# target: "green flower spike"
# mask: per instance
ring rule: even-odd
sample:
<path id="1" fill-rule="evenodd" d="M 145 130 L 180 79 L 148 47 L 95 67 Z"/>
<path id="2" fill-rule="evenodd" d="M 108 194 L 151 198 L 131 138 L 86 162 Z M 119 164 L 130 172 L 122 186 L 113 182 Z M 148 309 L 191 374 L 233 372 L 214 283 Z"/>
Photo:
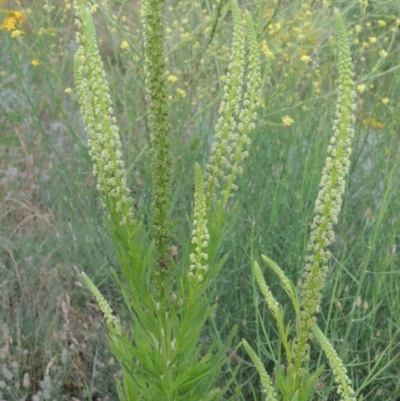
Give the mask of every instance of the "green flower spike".
<path id="1" fill-rule="evenodd" d="M 152 152 L 152 169 L 153 199 L 152 203 L 153 223 L 153 238 L 156 248 L 156 279 L 161 287 L 165 285 L 164 277 L 170 263 L 170 240 L 171 232 L 170 213 L 172 170 L 170 134 L 171 129 L 168 120 L 168 100 L 165 73 L 165 57 L 163 51 L 165 36 L 163 25 L 163 15 L 165 0 L 143 0 L 141 12 L 144 35 L 144 63 L 146 78 L 145 84 L 149 102 L 149 117 Z"/>
<path id="2" fill-rule="evenodd" d="M 265 281 L 258 263 L 256 261 L 253 266 L 253 268 L 256 280 L 267 303 L 268 307 L 276 318 L 277 317 L 281 314 L 280 313 L 279 309 L 280 305 L 273 295 Z"/>
<path id="3" fill-rule="evenodd" d="M 85 282 L 87 286 L 94 296 L 104 316 L 109 332 L 116 334 L 121 335 L 121 327 L 119 318 L 113 315 L 113 312 L 110 306 L 106 300 L 102 295 L 98 289 L 86 274 L 82 271 L 82 277 Z"/>
<path id="4" fill-rule="evenodd" d="M 229 66 L 223 91 L 222 99 L 219 110 L 220 116 L 215 127 L 215 137 L 211 149 L 211 154 L 207 168 L 208 172 L 205 175 L 206 183 L 207 208 L 211 207 L 211 201 L 216 199 L 216 191 L 221 185 L 221 181 L 228 171 L 232 169 L 231 160 L 235 153 L 235 144 L 238 140 L 236 117 L 240 115 L 240 104 L 242 97 L 242 89 L 244 73 L 244 35 L 242 19 L 237 1 L 232 0 L 232 16 L 234 25 L 232 47 Z"/>
<path id="5" fill-rule="evenodd" d="M 312 328 L 312 332 L 320 344 L 322 348 L 327 356 L 335 377 L 335 380 L 338 385 L 338 389 L 337 390 L 338 394 L 341 394 L 341 401 L 357 401 L 354 392 L 351 386 L 352 384 L 350 379 L 348 378 L 346 369 L 343 364 L 333 347 L 329 341 L 322 332 L 316 324 Z"/>
<path id="6" fill-rule="evenodd" d="M 266 401 L 278 401 L 278 397 L 273 388 L 271 380 L 263 365 L 261 361 L 257 355 L 245 339 L 242 339 L 243 345 L 246 351 L 250 357 L 258 372 L 260 376 L 262 388 L 264 393 L 266 394 Z"/>
<path id="7" fill-rule="evenodd" d="M 222 198 L 222 206 L 225 207 L 233 192 L 238 189 L 235 180 L 242 172 L 241 162 L 249 155 L 244 146 L 251 144 L 249 133 L 255 129 L 255 121 L 257 116 L 256 109 L 259 105 L 261 82 L 259 53 L 254 24 L 248 13 L 246 17 L 249 43 L 249 55 L 245 58 L 243 24 L 237 0 L 232 0 L 232 15 L 234 26 L 231 57 L 219 111 L 220 116 L 215 127 L 215 138 L 211 148 L 211 153 L 205 176 L 206 182 L 206 192 L 207 208 L 210 208 L 212 201 L 216 199 L 218 191 Z M 249 66 L 246 79 L 247 83 L 246 89 L 243 94 L 243 81 L 245 73 L 244 65 L 245 59 Z"/>
<path id="8" fill-rule="evenodd" d="M 348 40 L 343 21 L 338 10 L 335 9 L 334 14 L 339 52 L 339 76 L 338 95 L 332 136 L 328 148 L 328 155 L 319 186 L 320 188 L 315 205 L 315 215 L 311 228 L 311 232 L 308 247 L 309 254 L 306 259 L 306 264 L 302 289 L 301 309 L 297 326 L 297 368 L 303 360 L 307 360 L 308 348 L 307 341 L 310 335 L 310 330 L 316 322 L 315 314 L 318 313 L 328 270 L 327 264 L 331 254 L 327 248 L 335 239 L 333 228 L 337 224 L 342 202 L 342 198 L 345 188 L 345 177 L 349 170 L 350 163 L 351 145 L 354 134 L 352 125 L 355 121 L 354 112 L 355 108 L 354 99 L 356 95 L 354 90 L 353 71 Z"/>
<path id="9" fill-rule="evenodd" d="M 190 261 L 189 272 L 190 276 L 194 277 L 196 282 L 201 282 L 204 278 L 204 273 L 208 272 L 208 267 L 205 263 L 209 255 L 203 251 L 208 246 L 209 236 L 207 228 L 206 209 L 206 204 L 204 192 L 204 185 L 200 165 L 195 162 L 195 193 L 194 197 L 195 201 L 194 214 L 194 222 L 193 220 L 194 229 L 192 233 L 192 243 L 194 246 L 194 252 L 190 254 Z"/>
<path id="10" fill-rule="evenodd" d="M 107 206 L 110 211 L 114 211 L 118 213 L 119 224 L 123 225 L 129 223 L 133 214 L 133 204 L 127 185 L 126 173 L 122 157 L 120 136 L 113 113 L 113 106 L 109 91 L 107 80 L 96 42 L 96 36 L 94 24 L 91 13 L 84 5 L 84 1 L 78 0 L 75 5 L 76 12 L 81 21 L 77 20 L 77 24 L 82 30 L 82 34 L 77 33 L 77 43 L 81 43 L 75 55 L 74 66 L 74 72 L 78 98 L 84 118 L 85 125 L 90 139 L 88 141 L 89 153 L 93 161 L 93 173 L 97 178 L 97 188 L 103 200 L 103 206 Z"/>

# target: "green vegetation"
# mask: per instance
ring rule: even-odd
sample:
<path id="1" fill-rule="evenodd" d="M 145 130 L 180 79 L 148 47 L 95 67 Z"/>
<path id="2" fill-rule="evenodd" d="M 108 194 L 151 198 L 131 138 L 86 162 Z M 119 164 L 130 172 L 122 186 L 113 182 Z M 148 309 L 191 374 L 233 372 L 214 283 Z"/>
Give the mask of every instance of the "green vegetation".
<path id="1" fill-rule="evenodd" d="M 249 400 L 272 399 L 293 399 L 297 386 L 299 400 L 395 399 L 400 396 L 398 351 L 400 316 L 398 312 L 399 162 L 398 116 L 400 23 L 396 1 L 308 2 L 271 1 L 250 3 L 206 2 L 158 2 L 78 2 L 82 50 L 75 43 L 75 11 L 71 1 L 39 3 L 22 0 L 17 4 L 1 0 L 0 34 L 1 38 L 0 191 L 1 207 L 0 262 L 0 359 L 0 400 L 117 400 L 116 378 L 120 399 L 137 399 L 136 387 L 145 399 L 232 399 Z M 336 14 L 342 56 L 346 31 L 351 49 L 356 97 L 343 77 L 343 63 L 337 55 L 333 6 L 340 8 L 347 29 Z M 332 158 L 350 155 L 346 180 L 326 166 L 327 148 Z M 349 155 L 347 141 L 341 151 L 334 149 L 343 139 L 331 140 L 334 132 L 355 134 Z M 335 225 L 335 236 L 318 233 L 312 218 L 327 219 L 326 233 Z M 339 194 L 319 192 L 329 176 Z M 161 36 L 152 30 L 154 20 L 165 26 Z M 340 215 L 328 212 L 342 198 Z M 337 96 L 348 105 L 340 110 L 334 108 Z M 309 257 L 319 250 L 317 270 Z M 316 197 L 321 197 L 321 208 L 313 212 Z M 85 284 L 89 285 L 99 304 L 95 303 Z M 81 101 L 95 93 L 92 103 Z M 354 132 L 342 126 L 352 122 Z M 257 72 L 260 51 L 261 77 Z"/>

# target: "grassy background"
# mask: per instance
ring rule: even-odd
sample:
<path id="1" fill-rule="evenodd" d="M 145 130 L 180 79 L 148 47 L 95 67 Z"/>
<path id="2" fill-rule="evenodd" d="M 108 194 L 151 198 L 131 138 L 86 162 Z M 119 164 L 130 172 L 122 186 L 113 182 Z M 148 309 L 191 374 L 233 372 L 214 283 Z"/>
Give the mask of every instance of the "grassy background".
<path id="1" fill-rule="evenodd" d="M 269 372 L 273 372 L 277 347 L 275 326 L 251 274 L 250 259 L 265 254 L 277 262 L 296 284 L 301 277 L 315 198 L 331 132 L 337 72 L 331 2 L 342 9 L 349 32 L 358 89 L 356 131 L 351 169 L 331 261 L 331 269 L 318 322 L 346 364 L 355 389 L 367 400 L 400 400 L 399 303 L 400 188 L 399 181 L 400 6 L 397 0 L 355 1 L 277 1 L 265 0 L 240 4 L 251 11 L 256 25 L 261 52 L 264 100 L 237 193 L 238 211 L 229 223 L 222 252 L 231 254 L 217 282 L 218 308 L 214 321 L 204 330 L 204 343 L 219 334 L 224 339 L 234 324 L 238 324 L 237 344 L 244 336 L 259 353 Z M 84 270 L 98 285 L 115 310 L 123 314 L 121 298 L 110 276 L 109 266 L 115 265 L 113 246 L 103 227 L 86 145 L 87 140 L 74 91 L 72 68 L 76 46 L 73 7 L 70 1 L 1 1 L 0 28 L 0 297 L 0 400 L 116 400 L 113 377 L 119 370 L 107 348 L 102 317 L 91 296 L 79 281 L 77 271 Z M 180 246 L 187 233 L 187 218 L 192 211 L 193 161 L 206 162 L 228 62 L 232 28 L 228 2 L 170 0 L 166 2 L 167 61 L 174 160 L 176 205 L 173 216 L 180 219 L 172 249 L 178 259 Z M 149 137 L 143 84 L 142 41 L 138 1 L 101 1 L 96 13 L 100 48 L 108 75 L 123 142 L 130 185 L 137 207 L 145 216 L 150 202 Z M 235 381 L 244 383 L 242 400 L 262 399 L 257 375 L 241 348 L 238 355 L 245 359 Z M 337 400 L 328 365 L 313 396 L 315 400 Z M 267 282 L 280 302 L 289 305 L 275 276 L 263 266 Z M 316 346 L 311 363 L 317 365 L 327 362 Z M 17 29 L 24 31 L 21 43 L 10 35 Z M 286 115 L 294 121 L 290 126 L 282 122 Z"/>

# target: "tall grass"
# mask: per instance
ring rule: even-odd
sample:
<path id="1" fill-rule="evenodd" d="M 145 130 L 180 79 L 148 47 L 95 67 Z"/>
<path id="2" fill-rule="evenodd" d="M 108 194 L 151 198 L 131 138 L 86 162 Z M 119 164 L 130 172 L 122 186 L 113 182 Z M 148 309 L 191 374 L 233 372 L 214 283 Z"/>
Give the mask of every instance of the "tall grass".
<path id="1" fill-rule="evenodd" d="M 13 374 L 13 379 L 2 376 L 8 387 L 0 389 L 3 399 L 43 397 L 43 387 L 49 387 L 54 399 L 116 398 L 112 376 L 118 369 L 107 349 L 100 316 L 87 293 L 77 286 L 74 265 L 89 275 L 123 320 L 127 317 L 119 292 L 109 273 L 109 265 L 118 269 L 111 240 L 104 230 L 74 91 L 64 94 L 65 89 L 73 88 L 74 18 L 72 9 L 51 1 L 41 4 L 22 1 L 19 6 L 4 2 L 1 7 L 21 10 L 27 19 L 15 27 L 25 31 L 20 44 L 7 30 L 0 31 L 2 68 L 0 156 L 2 209 L 1 240 L 1 322 L 11 335 L 0 335 L 3 365 Z M 330 6 L 284 1 L 277 5 L 265 1 L 249 5 L 262 55 L 263 102 L 242 175 L 238 180 L 237 207 L 227 224 L 220 254 L 230 253 L 224 267 L 212 285 L 218 305 L 199 339 L 206 345 L 214 338 L 225 340 L 234 324 L 239 326 L 233 345 L 245 337 L 264 362 L 267 372 L 274 373 L 278 335 L 251 273 L 251 259 L 261 260 L 261 252 L 277 262 L 292 280 L 297 281 L 305 255 L 314 204 L 333 120 L 336 75 Z M 398 396 L 397 329 L 399 325 L 397 286 L 398 246 L 398 112 L 398 36 L 396 2 L 380 1 L 368 6 L 355 2 L 338 3 L 347 23 L 352 50 L 358 96 L 352 162 L 335 243 L 331 247 L 331 269 L 321 306 L 321 324 L 346 366 L 354 387 L 366 399 L 394 399 Z M 172 128 L 175 194 L 172 221 L 181 216 L 182 225 L 174 226 L 172 260 L 180 260 L 189 222 L 182 213 L 192 214 L 193 159 L 205 163 L 219 104 L 232 30 L 229 7 L 203 3 L 166 3 L 166 60 L 170 118 Z M 143 82 L 142 38 L 137 4 L 100 4 L 95 16 L 103 57 L 122 137 L 124 157 L 137 211 L 147 224 L 151 221 L 149 208 L 151 192 L 149 167 L 148 124 Z M 260 384 L 254 368 L 243 362 L 233 382 L 243 384 L 241 399 L 261 399 Z M 317 383 L 313 398 L 335 400 L 333 379 L 326 367 Z M 275 277 L 265 270 L 266 279 L 278 302 L 285 304 L 286 298 Z M 311 356 L 317 369 L 326 359 L 317 349 Z M 295 120 L 291 126 L 282 125 L 285 115 Z M 25 373 L 30 377 L 29 387 L 22 386 Z M 52 387 L 44 386 L 44 377 L 53 381 Z M 230 377 L 229 371 L 220 377 L 221 383 Z M 312 57 L 310 62 L 300 60 L 304 54 Z M 130 47 L 119 47 L 124 39 Z M 245 359 L 242 349 L 235 352 Z M 285 317 L 293 316 L 288 308 Z"/>

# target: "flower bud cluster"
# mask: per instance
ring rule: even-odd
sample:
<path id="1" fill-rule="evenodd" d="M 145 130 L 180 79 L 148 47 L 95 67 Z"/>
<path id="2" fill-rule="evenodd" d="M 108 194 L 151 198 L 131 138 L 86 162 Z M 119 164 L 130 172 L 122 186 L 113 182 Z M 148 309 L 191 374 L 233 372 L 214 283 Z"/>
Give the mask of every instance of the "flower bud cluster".
<path id="1" fill-rule="evenodd" d="M 74 66 L 74 72 L 78 98 L 84 118 L 85 126 L 89 136 L 88 144 L 89 152 L 93 162 L 93 173 L 97 178 L 97 188 L 103 199 L 111 203 L 113 208 L 120 216 L 120 224 L 126 224 L 131 218 L 133 213 L 132 200 L 129 196 L 129 190 L 127 185 L 126 172 L 122 157 L 120 135 L 113 112 L 113 106 L 109 91 L 107 79 L 97 46 L 95 29 L 93 20 L 90 11 L 84 6 L 82 1 L 77 1 L 76 12 L 78 17 L 77 24 L 82 30 L 82 34 L 77 33 L 77 40 L 80 44 L 75 55 Z"/>
<path id="2" fill-rule="evenodd" d="M 206 202 L 204 192 L 204 187 L 201 169 L 197 162 L 195 165 L 195 193 L 194 197 L 195 201 L 194 214 L 194 220 L 193 222 L 194 228 L 192 232 L 192 239 L 191 241 L 194 247 L 194 251 L 190 255 L 189 275 L 194 278 L 196 282 L 200 282 L 204 280 L 204 275 L 208 270 L 208 266 L 206 263 L 208 255 L 205 250 L 208 246 L 210 236 L 209 236 L 207 228 L 206 209 Z"/>
<path id="3" fill-rule="evenodd" d="M 352 125 L 355 121 L 354 111 L 355 107 L 354 101 L 355 95 L 353 77 L 353 68 L 346 31 L 340 15 L 336 11 L 335 20 L 339 53 L 339 69 L 338 92 L 333 130 L 333 134 L 328 147 L 328 154 L 319 185 L 320 189 L 316 201 L 314 210 L 315 216 L 312 223 L 304 276 L 304 283 L 302 289 L 302 310 L 299 316 L 299 325 L 298 329 L 302 338 L 299 342 L 299 352 L 303 352 L 309 331 L 315 321 L 315 316 L 319 311 L 320 304 L 328 270 L 327 264 L 331 254 L 327 247 L 335 240 L 334 227 L 337 223 L 342 203 L 342 198 L 345 188 L 345 178 L 349 170 L 350 165 L 351 145 L 354 134 Z"/>

